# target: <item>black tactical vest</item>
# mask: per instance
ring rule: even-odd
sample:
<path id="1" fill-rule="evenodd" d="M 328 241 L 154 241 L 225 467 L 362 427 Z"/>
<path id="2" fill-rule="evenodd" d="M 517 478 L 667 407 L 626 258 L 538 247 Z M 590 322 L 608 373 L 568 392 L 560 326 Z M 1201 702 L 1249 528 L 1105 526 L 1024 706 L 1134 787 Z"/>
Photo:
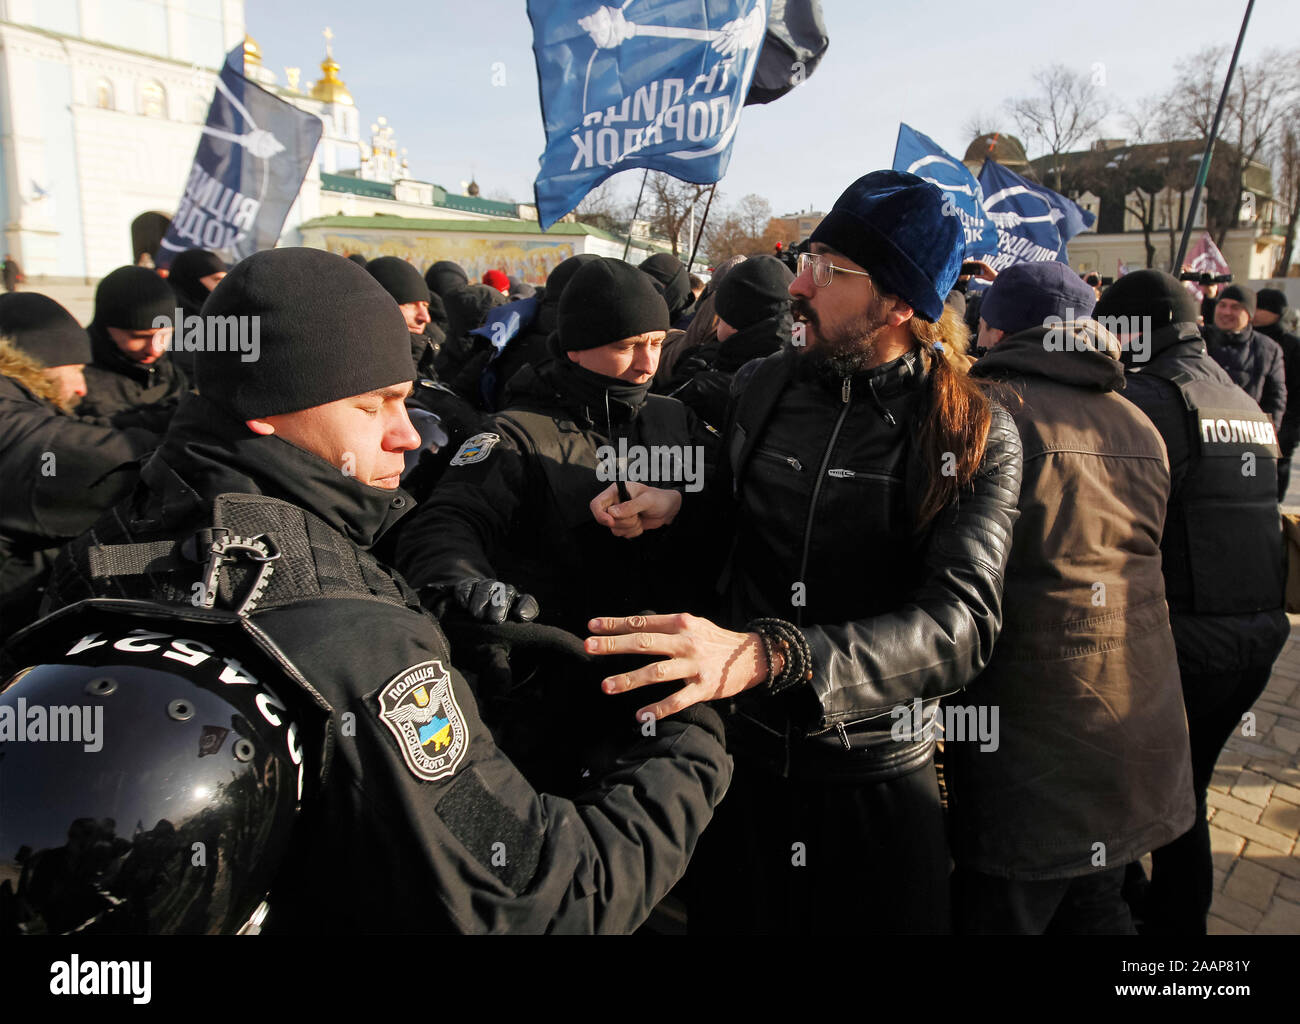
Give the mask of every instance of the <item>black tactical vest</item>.
<path id="1" fill-rule="evenodd" d="M 1177 494 L 1172 496 L 1161 546 L 1165 564 L 1167 597 L 1172 611 L 1202 615 L 1235 615 L 1282 608 L 1286 576 L 1277 500 L 1277 460 L 1280 453 L 1272 421 L 1248 394 L 1231 382 L 1203 350 L 1159 355 L 1142 373 L 1167 380 L 1177 388 L 1185 405 L 1189 458 L 1187 474 Z"/>

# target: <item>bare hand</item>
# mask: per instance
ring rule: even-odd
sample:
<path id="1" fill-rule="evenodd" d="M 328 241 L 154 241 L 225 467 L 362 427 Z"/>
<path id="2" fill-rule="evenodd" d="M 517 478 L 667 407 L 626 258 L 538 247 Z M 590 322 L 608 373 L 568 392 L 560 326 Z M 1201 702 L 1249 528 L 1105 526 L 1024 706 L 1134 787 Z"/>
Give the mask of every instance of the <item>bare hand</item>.
<path id="1" fill-rule="evenodd" d="M 606 678 L 601 686 L 611 695 L 670 680 L 683 680 L 687 685 L 662 701 L 639 709 L 637 719 L 644 722 L 646 713 L 659 720 L 700 702 L 732 697 L 767 680 L 769 665 L 758 633 L 740 633 L 723 629 L 707 619 L 684 613 L 663 615 L 592 619 L 588 626 L 595 635 L 585 640 L 585 649 L 591 654 L 666 654 L 667 658 L 631 672 Z"/>
<path id="2" fill-rule="evenodd" d="M 677 490 L 656 488 L 635 482 L 625 482 L 630 500 L 621 503 L 617 484 L 613 484 L 591 501 L 590 506 L 593 516 L 602 526 L 609 527 L 615 536 L 629 538 L 638 536 L 646 530 L 654 529 L 670 524 L 681 508 L 682 494 Z"/>
<path id="3" fill-rule="evenodd" d="M 976 264 L 980 269 L 978 272 L 970 275 L 971 277 L 988 281 L 994 281 L 997 276 L 997 271 L 993 269 L 991 265 L 984 261 L 974 260 L 964 262 Z"/>

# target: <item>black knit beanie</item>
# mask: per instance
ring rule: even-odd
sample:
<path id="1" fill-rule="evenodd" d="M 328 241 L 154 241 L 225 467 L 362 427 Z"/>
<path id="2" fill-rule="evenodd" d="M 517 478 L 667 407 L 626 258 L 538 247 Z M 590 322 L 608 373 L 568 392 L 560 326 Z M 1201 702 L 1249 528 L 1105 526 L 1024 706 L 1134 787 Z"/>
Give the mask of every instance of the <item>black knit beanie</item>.
<path id="1" fill-rule="evenodd" d="M 1255 313 L 1257 300 L 1255 291 L 1242 285 L 1233 284 L 1222 290 L 1217 298 L 1236 301 L 1246 309 L 1252 317 Z"/>
<path id="2" fill-rule="evenodd" d="M 240 262 L 215 289 L 203 307 L 203 316 L 258 316 L 259 340 L 254 359 L 240 349 L 195 352 L 198 389 L 204 396 L 242 420 L 294 412 L 415 379 L 408 328 L 396 302 L 368 272 L 342 256 L 311 248 L 282 248 L 258 252 Z"/>
<path id="3" fill-rule="evenodd" d="M 694 302 L 694 296 L 690 289 L 689 276 L 685 268 L 676 257 L 666 253 L 660 253 L 650 257 L 639 265 L 639 269 L 660 283 L 664 297 L 670 312 L 670 321 L 674 321 Z"/>
<path id="4" fill-rule="evenodd" d="M 351 253 L 346 258 L 364 268 L 368 265 L 368 261 L 366 257 L 359 253 Z"/>
<path id="5" fill-rule="evenodd" d="M 469 284 L 468 276 L 460 265 L 451 261 L 437 261 L 425 273 L 425 280 L 431 292 L 438 295 L 445 300 L 450 293 Z"/>
<path id="6" fill-rule="evenodd" d="M 780 260 L 767 254 L 746 259 L 728 273 L 716 293 L 715 310 L 720 318 L 731 327 L 741 330 L 763 320 L 774 317 L 790 307 L 791 297 L 788 289 L 795 277 Z"/>
<path id="7" fill-rule="evenodd" d="M 404 259 L 392 256 L 385 256 L 369 261 L 365 268 L 384 288 L 398 304 L 421 302 L 428 302 L 430 298 L 430 291 L 424 279 L 416 269 Z"/>
<path id="8" fill-rule="evenodd" d="M 1267 288 L 1259 290 L 1256 297 L 1257 310 L 1263 310 L 1274 314 L 1280 317 L 1286 313 L 1288 306 L 1286 293 L 1278 289 Z"/>
<path id="9" fill-rule="evenodd" d="M 195 248 L 187 250 L 177 255 L 170 267 L 167 282 L 184 306 L 191 307 L 187 312 L 196 313 L 211 292 L 202 282 L 203 277 L 228 271 L 227 267 L 216 254 L 207 250 Z"/>
<path id="10" fill-rule="evenodd" d="M 582 266 L 567 284 L 560 302 L 558 320 L 559 348 L 564 351 L 588 350 L 627 338 L 655 331 L 668 331 L 670 324 L 668 307 L 649 275 L 618 259 L 600 258 Z"/>
<path id="11" fill-rule="evenodd" d="M 175 318 L 176 298 L 172 288 L 152 270 L 135 266 L 122 266 L 104 277 L 96 288 L 93 325 L 132 331 L 153 329 L 155 318 L 166 317 L 169 324 Z"/>
<path id="12" fill-rule="evenodd" d="M 1199 312 L 1196 301 L 1182 283 L 1167 273 L 1152 268 L 1129 272 L 1117 280 L 1104 291 L 1091 314 L 1095 319 L 1121 317 L 1150 317 L 1151 329 L 1155 330 L 1176 323 L 1195 323 Z"/>
<path id="13" fill-rule="evenodd" d="M 38 360 L 47 367 L 87 364 L 93 359 L 88 335 L 71 314 L 55 300 L 37 293 L 11 293 L 0 295 L 0 338 L 9 340 L 16 348 Z"/>

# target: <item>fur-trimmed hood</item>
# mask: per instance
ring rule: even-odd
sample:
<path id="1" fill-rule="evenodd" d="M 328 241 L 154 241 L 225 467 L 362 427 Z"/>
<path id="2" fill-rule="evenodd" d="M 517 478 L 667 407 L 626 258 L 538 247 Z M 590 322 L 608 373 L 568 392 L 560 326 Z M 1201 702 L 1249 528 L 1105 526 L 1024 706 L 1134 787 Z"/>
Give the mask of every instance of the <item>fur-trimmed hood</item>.
<path id="1" fill-rule="evenodd" d="M 0 375 L 9 378 L 21 387 L 34 398 L 50 403 L 63 412 L 69 412 L 69 404 L 61 401 L 58 386 L 46 378 L 44 373 L 45 367 L 40 361 L 16 348 L 8 340 L 0 339 Z"/>

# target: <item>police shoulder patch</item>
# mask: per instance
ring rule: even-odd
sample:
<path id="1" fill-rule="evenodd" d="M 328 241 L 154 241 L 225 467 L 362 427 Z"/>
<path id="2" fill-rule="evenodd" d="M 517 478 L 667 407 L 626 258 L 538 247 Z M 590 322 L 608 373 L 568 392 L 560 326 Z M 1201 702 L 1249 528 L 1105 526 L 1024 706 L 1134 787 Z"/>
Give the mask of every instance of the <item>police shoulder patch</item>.
<path id="1" fill-rule="evenodd" d="M 451 466 L 462 466 L 469 465 L 485 460 L 492 449 L 501 439 L 497 433 L 479 433 L 465 441 L 450 462 Z"/>
<path id="2" fill-rule="evenodd" d="M 453 774 L 468 748 L 469 738 L 465 719 L 456 701 L 449 674 L 438 660 L 417 664 L 403 671 L 382 688 L 378 697 L 380 717 L 395 736 L 408 766 L 417 777 L 429 781 L 435 781 Z"/>

